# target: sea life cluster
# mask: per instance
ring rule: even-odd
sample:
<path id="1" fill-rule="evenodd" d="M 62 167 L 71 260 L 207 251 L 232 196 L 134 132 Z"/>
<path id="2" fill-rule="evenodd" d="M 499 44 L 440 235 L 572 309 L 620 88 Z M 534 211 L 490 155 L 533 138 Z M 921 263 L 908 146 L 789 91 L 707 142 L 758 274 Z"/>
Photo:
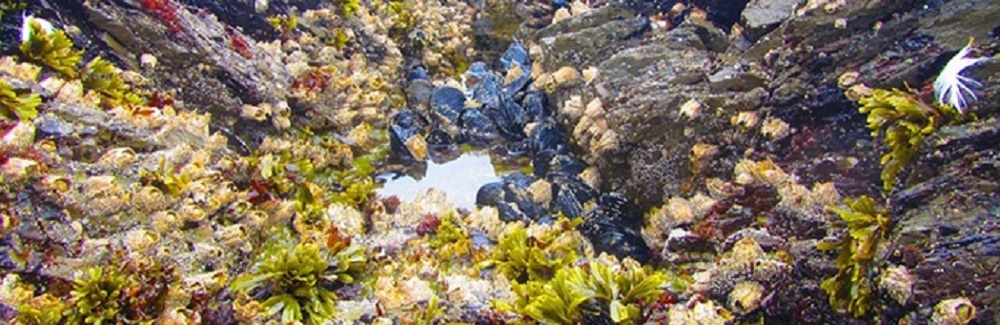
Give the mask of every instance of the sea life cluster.
<path id="1" fill-rule="evenodd" d="M 21 14 L 20 42 L 0 59 L 0 271 L 0 321 L 18 324 L 136 323 L 191 324 L 269 323 L 486 324 L 744 324 L 769 322 L 778 305 L 803 296 L 812 307 L 857 318 L 873 314 L 880 299 L 906 307 L 919 298 L 913 266 L 881 265 L 895 217 L 873 197 L 842 198 L 839 181 L 798 176 L 801 167 L 776 159 L 773 148 L 802 141 L 808 131 L 788 125 L 795 119 L 769 111 L 715 107 L 723 101 L 705 97 L 684 98 L 665 110 L 691 127 L 715 118 L 727 129 L 721 139 L 753 134 L 773 143 L 745 149 L 709 136 L 683 146 L 678 160 L 691 168 L 683 186 L 648 210 L 626 195 L 602 161 L 634 145 L 615 124 L 621 104 L 604 96 L 601 67 L 562 65 L 547 72 L 541 63 L 552 48 L 529 37 L 511 39 L 506 50 L 481 53 L 475 46 L 488 13 L 502 9 L 521 15 L 551 15 L 552 25 L 610 18 L 584 1 L 553 1 L 540 4 L 487 0 L 484 5 L 458 0 L 333 1 L 293 9 L 291 4 L 265 1 L 233 3 L 257 12 L 258 27 L 232 26 L 199 4 L 166 0 L 127 1 L 125 14 L 150 18 L 159 45 L 199 41 L 218 42 L 220 61 L 197 61 L 198 71 L 239 80 L 214 64 L 230 60 L 270 76 L 249 87 L 195 84 L 171 74 L 178 58 L 164 53 L 136 53 L 134 62 L 117 59 L 80 41 L 90 36 L 57 15 L 52 21 L 32 16 L 33 6 L 0 7 Z M 874 138 L 883 136 L 890 151 L 882 157 L 882 182 L 888 193 L 906 166 L 917 159 L 924 139 L 946 124 L 960 122 L 977 82 L 959 74 L 964 68 L 986 60 L 970 58 L 968 45 L 946 66 L 936 85 L 940 105 L 929 104 L 911 91 L 852 88 Z M 516 166 L 477 190 L 474 208 L 457 208 L 442 191 L 431 189 L 410 200 L 377 195 L 382 173 L 404 173 L 423 164 L 451 159 L 472 150 L 487 151 Z M 977 317 L 977 302 L 958 295 L 923 306 L 932 323 L 967 324 Z M 685 14 L 706 19 L 713 11 L 686 4 L 672 7 L 671 13 L 640 33 L 662 33 L 685 23 Z M 242 90 L 223 111 L 184 101 L 202 89 Z M 849 5 L 842 1 L 810 1 L 801 8 L 837 9 Z M 839 81 L 844 88 L 863 86 L 848 72 Z"/>

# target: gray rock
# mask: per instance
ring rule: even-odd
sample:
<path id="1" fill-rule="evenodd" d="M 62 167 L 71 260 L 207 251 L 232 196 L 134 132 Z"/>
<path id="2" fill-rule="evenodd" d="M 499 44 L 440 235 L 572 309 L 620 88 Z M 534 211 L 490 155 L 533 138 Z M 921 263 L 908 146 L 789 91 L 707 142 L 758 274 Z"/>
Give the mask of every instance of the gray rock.
<path id="1" fill-rule="evenodd" d="M 746 6 L 742 13 L 741 23 L 745 29 L 746 36 L 752 41 L 755 41 L 778 26 L 782 22 L 789 18 L 798 4 L 802 2 L 801 0 L 751 0 Z"/>
<path id="2" fill-rule="evenodd" d="M 890 234 L 889 257 L 882 265 L 906 265 L 915 276 L 913 301 L 918 307 L 916 314 L 910 317 L 927 320 L 931 309 L 940 300 L 958 297 L 969 297 L 978 307 L 978 319 L 985 324 L 1000 317 L 1000 290 L 994 290 L 1000 279 L 1000 235 L 1000 158 L 995 144 L 1000 142 L 1000 121 L 990 120 L 942 129 L 933 139 L 934 146 L 926 151 L 932 153 L 921 162 L 932 167 L 938 173 L 892 196 L 892 212 L 896 223 Z"/>

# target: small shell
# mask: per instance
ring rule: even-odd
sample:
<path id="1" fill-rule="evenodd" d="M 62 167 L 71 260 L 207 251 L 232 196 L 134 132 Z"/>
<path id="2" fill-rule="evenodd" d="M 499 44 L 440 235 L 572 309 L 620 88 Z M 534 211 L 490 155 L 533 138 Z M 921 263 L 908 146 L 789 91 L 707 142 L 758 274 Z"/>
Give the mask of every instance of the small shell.
<path id="1" fill-rule="evenodd" d="M 757 125 L 759 118 L 756 112 L 748 111 L 743 111 L 732 117 L 730 121 L 733 126 L 741 126 L 748 129 L 753 127 Z"/>
<path id="2" fill-rule="evenodd" d="M 428 151 L 427 142 L 421 134 L 418 134 L 411 137 L 405 141 L 405 145 L 409 150 L 413 157 L 418 160 L 422 160 L 427 157 Z"/>
<path id="3" fill-rule="evenodd" d="M 111 148 L 97 160 L 99 164 L 115 167 L 122 167 L 130 165 L 134 163 L 136 159 L 136 153 L 132 148 L 128 147 Z"/>
<path id="4" fill-rule="evenodd" d="M 551 23 L 554 24 L 572 17 L 570 16 L 572 16 L 568 8 L 563 7 L 563 8 L 558 9 L 553 16 L 552 21 Z"/>
<path id="5" fill-rule="evenodd" d="M 860 73 L 852 70 L 841 74 L 838 78 L 838 87 L 842 89 L 846 89 L 851 86 L 857 83 Z"/>
<path id="6" fill-rule="evenodd" d="M 140 63 L 143 68 L 150 69 L 155 69 L 158 64 L 158 59 L 157 57 L 153 55 L 148 53 L 145 53 L 140 56 Z"/>
<path id="7" fill-rule="evenodd" d="M 879 282 L 880 288 L 886 292 L 899 304 L 905 306 L 913 294 L 914 277 L 905 266 L 890 266 L 881 272 Z"/>
<path id="8" fill-rule="evenodd" d="M 593 188 L 600 188 L 601 182 L 601 177 L 600 172 L 596 166 L 591 166 L 586 168 L 582 173 L 581 171 L 580 177 L 585 183 L 589 185 Z"/>
<path id="9" fill-rule="evenodd" d="M 582 71 L 582 76 L 586 84 L 590 84 L 595 79 L 599 76 L 599 70 L 597 67 L 591 66 L 586 68 Z"/>
<path id="10" fill-rule="evenodd" d="M 698 117 L 702 107 L 701 103 L 694 99 L 690 99 L 683 104 L 682 104 L 679 111 L 682 116 L 686 117 L 690 120 Z"/>
<path id="11" fill-rule="evenodd" d="M 762 134 L 769 137 L 773 140 L 777 140 L 781 139 L 785 137 L 790 133 L 790 129 L 789 125 L 780 119 L 776 118 L 768 118 L 762 126 L 761 131 Z"/>
<path id="12" fill-rule="evenodd" d="M 247 104 L 243 105 L 241 112 L 241 116 L 245 118 L 252 119 L 259 122 L 265 120 L 271 113 L 271 105 L 266 103 L 262 103 L 259 105 L 251 105 Z"/>
<path id="13" fill-rule="evenodd" d="M 544 179 L 538 179 L 529 186 L 528 190 L 531 195 L 532 201 L 541 204 L 547 204 L 551 201 L 552 197 L 551 198 L 552 190 L 551 183 Z"/>
<path id="14" fill-rule="evenodd" d="M 581 78 L 581 74 L 574 68 L 570 66 L 563 66 L 556 71 L 552 76 L 554 81 L 557 86 L 563 85 L 579 79 Z"/>
<path id="15" fill-rule="evenodd" d="M 961 297 L 941 301 L 935 306 L 933 314 L 931 318 L 931 323 L 937 325 L 964 325 L 969 323 L 976 318 L 977 309 L 968 298 Z"/>
<path id="16" fill-rule="evenodd" d="M 577 16 L 589 12 L 591 8 L 588 3 L 580 0 L 576 0 L 570 4 L 570 9 L 572 16 Z"/>
<path id="17" fill-rule="evenodd" d="M 729 295 L 729 306 L 731 310 L 740 315 L 746 315 L 754 311 L 760 307 L 764 296 L 764 287 L 759 283 L 752 281 L 744 281 L 736 284 L 733 288 Z"/>

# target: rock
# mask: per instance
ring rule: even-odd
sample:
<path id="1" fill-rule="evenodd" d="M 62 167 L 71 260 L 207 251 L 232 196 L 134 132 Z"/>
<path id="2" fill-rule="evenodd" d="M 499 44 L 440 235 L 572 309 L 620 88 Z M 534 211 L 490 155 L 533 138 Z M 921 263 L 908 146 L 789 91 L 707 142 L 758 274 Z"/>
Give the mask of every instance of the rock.
<path id="1" fill-rule="evenodd" d="M 930 176 L 892 196 L 892 214 L 896 219 L 896 226 L 892 229 L 889 241 L 890 258 L 881 266 L 902 265 L 910 269 L 914 276 L 912 302 L 918 307 L 914 317 L 927 321 L 933 306 L 942 300 L 966 295 L 980 307 L 979 319 L 993 320 L 1000 316 L 1000 291 L 985 289 L 1000 283 L 1000 274 L 995 271 L 1000 265 L 1000 190 L 1000 170 L 995 145 L 1000 139 L 1000 126 L 995 118 L 989 120 L 943 129 L 934 137 L 934 147 L 926 151 L 933 153 L 922 161 L 924 169 L 936 170 L 936 175 Z"/>
<path id="2" fill-rule="evenodd" d="M 577 16 L 540 30 L 534 35 L 538 42 L 546 47 L 546 56 L 541 61 L 546 71 L 554 71 L 559 68 L 567 65 L 580 68 L 588 66 L 596 66 L 602 61 L 610 57 L 621 50 L 638 45 L 643 31 L 648 28 L 648 20 L 643 17 L 636 17 L 627 11 L 615 6 L 608 6 L 593 10 L 583 15 Z"/>
<path id="3" fill-rule="evenodd" d="M 797 0 L 751 0 L 746 6 L 742 13 L 741 23 L 744 28 L 745 34 L 751 41 L 755 41 L 775 28 L 782 22 L 790 17 L 798 4 L 803 1 Z"/>

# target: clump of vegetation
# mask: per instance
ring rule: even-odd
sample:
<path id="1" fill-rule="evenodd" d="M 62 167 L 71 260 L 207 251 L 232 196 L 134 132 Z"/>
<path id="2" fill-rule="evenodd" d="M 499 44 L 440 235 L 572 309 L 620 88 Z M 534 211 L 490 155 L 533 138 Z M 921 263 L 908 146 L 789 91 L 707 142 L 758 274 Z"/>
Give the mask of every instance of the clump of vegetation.
<path id="1" fill-rule="evenodd" d="M 14 319 L 16 324 L 34 325 L 59 324 L 63 317 L 63 313 L 67 310 L 68 306 L 63 300 L 55 296 L 48 294 L 44 294 L 32 298 L 17 307 L 18 316 Z"/>
<path id="2" fill-rule="evenodd" d="M 483 262 L 482 267 L 494 267 L 511 281 L 519 283 L 525 283 L 529 281 L 543 281 L 552 278 L 556 271 L 572 265 L 578 258 L 576 251 L 579 244 L 579 237 L 574 235 L 574 229 L 583 222 L 581 217 L 573 220 L 560 216 L 552 229 L 537 237 L 529 236 L 527 229 L 522 223 L 510 229 L 500 239 L 489 260 Z"/>
<path id="3" fill-rule="evenodd" d="M 469 232 L 458 224 L 456 224 L 450 217 L 438 219 L 439 223 L 434 231 L 434 235 L 429 239 L 429 245 L 443 261 L 451 261 L 457 258 L 470 256 L 472 249 L 472 241 Z"/>
<path id="4" fill-rule="evenodd" d="M 172 270 L 152 262 L 128 261 L 123 265 L 119 264 L 120 259 L 115 259 L 106 266 L 89 268 L 83 275 L 75 280 L 68 307 L 63 315 L 67 323 L 72 324 L 133 323 L 151 323 L 162 312 L 168 288 L 174 279 Z"/>
<path id="5" fill-rule="evenodd" d="M 139 172 L 141 184 L 155 187 L 161 191 L 172 196 L 177 196 L 187 189 L 191 181 L 191 175 L 183 173 L 178 173 L 172 164 L 168 164 L 165 158 L 161 158 L 159 163 L 158 170 L 154 171 L 140 170 Z"/>
<path id="6" fill-rule="evenodd" d="M 340 10 L 344 17 L 349 17 L 354 15 L 360 8 L 360 0 L 340 0 Z"/>
<path id="7" fill-rule="evenodd" d="M 74 50 L 72 41 L 66 36 L 64 31 L 56 29 L 50 32 L 46 31 L 38 20 L 32 19 L 27 23 L 29 30 L 29 37 L 21 43 L 20 50 L 25 58 L 31 61 L 48 67 L 69 79 L 74 79 L 77 75 L 76 68 L 82 58 L 83 51 Z"/>
<path id="8" fill-rule="evenodd" d="M 34 93 L 18 94 L 17 91 L 4 80 L 0 79 L 0 118 L 9 119 L 32 120 L 38 115 L 37 107 L 41 104 L 41 99 L 39 95 Z"/>
<path id="9" fill-rule="evenodd" d="M 643 323 L 645 303 L 656 301 L 664 292 L 662 288 L 667 284 L 668 276 L 661 271 L 654 271 L 648 267 L 643 267 L 636 261 L 627 259 L 619 263 L 613 256 L 603 255 L 586 266 L 575 266 L 559 269 L 551 279 L 546 281 L 530 281 L 523 284 L 512 284 L 517 297 L 513 305 L 502 302 L 496 302 L 498 308 L 511 311 L 531 318 L 542 324 L 567 324 L 582 323 L 585 319 L 600 318 L 607 319 L 617 324 Z"/>
<path id="10" fill-rule="evenodd" d="M 961 115 L 958 111 L 946 105 L 937 106 L 925 102 L 909 92 L 897 89 L 890 90 L 876 89 L 869 95 L 861 98 L 859 111 L 867 116 L 867 125 L 875 139 L 884 134 L 884 142 L 891 150 L 882 156 L 881 161 L 883 168 L 881 175 L 885 191 L 891 191 L 897 181 L 898 175 L 904 167 L 914 161 L 926 136 L 932 133 L 949 120 L 957 120 Z"/>
<path id="11" fill-rule="evenodd" d="M 353 283 L 356 275 L 362 271 L 367 260 L 363 249 L 356 245 L 338 245 L 325 249 L 316 243 L 307 242 L 295 243 L 289 230 L 279 230 L 273 239 L 266 244 L 253 272 L 238 278 L 230 284 L 233 291 L 247 291 L 257 288 L 263 288 L 272 294 L 262 304 L 269 317 L 281 313 L 281 319 L 283 323 L 302 321 L 309 324 L 322 324 L 326 321 L 334 319 L 337 295 L 327 288 L 333 285 Z"/>
<path id="12" fill-rule="evenodd" d="M 287 15 L 282 14 L 268 17 L 268 21 L 272 27 L 281 32 L 284 37 L 291 36 L 294 31 L 298 26 L 298 17 L 294 15 Z"/>
<path id="13" fill-rule="evenodd" d="M 846 225 L 848 235 L 836 242 L 819 242 L 817 248 L 821 250 L 834 250 L 839 252 L 836 261 L 838 271 L 836 275 L 823 281 L 821 287 L 829 296 L 830 303 L 834 308 L 845 310 L 856 317 L 861 317 L 868 312 L 870 304 L 870 295 L 873 289 L 873 269 L 874 259 L 878 245 L 887 237 L 891 220 L 887 210 L 877 207 L 873 199 L 867 196 L 862 196 L 857 199 L 845 199 L 847 208 L 830 207 L 831 211 L 837 214 Z"/>
<path id="14" fill-rule="evenodd" d="M 82 78 L 82 83 L 85 88 L 93 90 L 99 93 L 103 103 L 107 106 L 116 106 L 126 104 L 137 106 L 143 104 L 144 100 L 138 95 L 130 91 L 130 87 L 125 82 L 121 75 L 111 63 L 99 57 L 96 57 L 85 66 Z"/>

